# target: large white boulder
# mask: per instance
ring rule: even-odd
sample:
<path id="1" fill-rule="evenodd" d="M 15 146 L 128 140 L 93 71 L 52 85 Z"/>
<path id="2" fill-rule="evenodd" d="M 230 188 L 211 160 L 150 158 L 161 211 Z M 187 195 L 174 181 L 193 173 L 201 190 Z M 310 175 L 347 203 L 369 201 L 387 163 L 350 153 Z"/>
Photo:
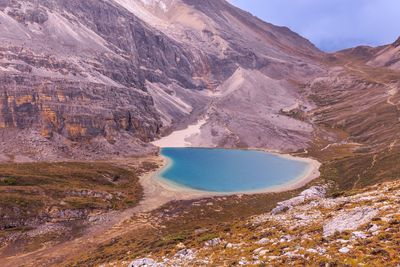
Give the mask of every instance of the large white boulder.
<path id="1" fill-rule="evenodd" d="M 286 211 L 290 209 L 295 206 L 297 206 L 303 203 L 307 200 L 313 199 L 324 198 L 326 194 L 326 190 L 324 187 L 320 186 L 314 186 L 303 191 L 297 196 L 288 200 L 280 202 L 277 205 L 271 212 L 273 215 L 281 213 Z"/>
<path id="2" fill-rule="evenodd" d="M 370 207 L 357 207 L 350 210 L 344 210 L 340 212 L 335 216 L 331 219 L 326 222 L 323 227 L 323 236 L 330 236 L 337 232 L 342 232 L 348 230 L 357 230 L 360 226 L 368 223 L 378 214 L 378 210 Z"/>
<path id="3" fill-rule="evenodd" d="M 326 190 L 324 187 L 320 186 L 313 186 L 308 189 L 307 189 L 300 193 L 300 197 L 301 196 L 305 197 L 305 199 L 311 199 L 320 198 L 324 198 L 326 194 Z"/>

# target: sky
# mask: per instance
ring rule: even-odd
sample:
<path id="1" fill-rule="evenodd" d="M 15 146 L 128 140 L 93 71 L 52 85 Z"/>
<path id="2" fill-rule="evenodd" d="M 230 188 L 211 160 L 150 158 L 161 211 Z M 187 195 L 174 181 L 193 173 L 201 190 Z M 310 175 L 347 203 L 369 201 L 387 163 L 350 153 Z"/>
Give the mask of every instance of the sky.
<path id="1" fill-rule="evenodd" d="M 241 8 L 266 21 L 276 25 L 285 26 L 305 37 L 322 50 L 330 52 L 352 47 L 359 45 L 368 45 L 375 46 L 392 43 L 400 36 L 400 0 L 231 0 L 232 3 Z"/>

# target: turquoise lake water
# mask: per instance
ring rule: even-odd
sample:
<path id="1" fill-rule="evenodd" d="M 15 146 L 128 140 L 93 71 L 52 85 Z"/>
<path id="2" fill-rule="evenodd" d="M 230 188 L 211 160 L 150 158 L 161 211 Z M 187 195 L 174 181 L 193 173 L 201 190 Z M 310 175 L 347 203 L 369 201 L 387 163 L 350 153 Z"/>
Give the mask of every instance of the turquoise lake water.
<path id="1" fill-rule="evenodd" d="M 175 184 L 197 190 L 228 193 L 233 192 L 238 192 L 255 191 L 285 184 L 295 180 L 305 173 L 308 167 L 308 163 L 302 161 L 292 160 L 273 154 L 260 151 L 242 150 L 216 149 L 192 148 L 163 148 L 160 153 L 172 162 L 160 174 L 160 178 Z"/>

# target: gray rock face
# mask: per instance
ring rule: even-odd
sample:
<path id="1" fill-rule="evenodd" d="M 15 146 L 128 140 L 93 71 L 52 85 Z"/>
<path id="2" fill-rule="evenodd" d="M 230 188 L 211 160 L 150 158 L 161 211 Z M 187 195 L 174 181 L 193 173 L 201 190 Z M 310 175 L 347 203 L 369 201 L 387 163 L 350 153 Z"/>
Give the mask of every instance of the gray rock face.
<path id="1" fill-rule="evenodd" d="M 71 140 L 77 140 L 103 136 L 112 139 L 112 133 L 120 130 L 124 130 L 145 141 L 153 139 L 156 135 L 160 125 L 157 119 L 157 113 L 152 107 L 152 98 L 134 89 L 125 89 L 97 84 L 88 84 L 77 82 L 68 82 L 61 80 L 53 80 L 50 84 L 43 79 L 31 79 L 23 75 L 10 77 L 6 76 L 1 79 L 0 94 L 3 101 L 0 105 L 3 115 L 0 119 L 2 127 L 15 127 L 21 129 L 33 128 L 37 127 L 45 137 L 51 138 L 54 133 L 61 134 Z M 116 98 L 113 102 L 109 102 L 112 97 Z"/>
<path id="2" fill-rule="evenodd" d="M 343 211 L 333 218 L 325 223 L 323 227 L 323 232 L 324 236 L 328 236 L 332 235 L 336 232 L 341 232 L 347 230 L 355 230 L 360 227 L 360 226 L 369 222 L 378 214 L 378 210 L 373 208 L 366 207 L 360 208 L 357 207 L 349 211 Z"/>
<path id="3" fill-rule="evenodd" d="M 324 198 L 326 195 L 326 190 L 324 187 L 320 186 L 313 186 L 308 189 L 307 189 L 300 193 L 300 196 L 302 196 L 306 199 L 320 198 Z"/>
<path id="4" fill-rule="evenodd" d="M 15 8 L 16 9 L 11 9 L 7 14 L 12 17 L 16 20 L 22 23 L 27 23 L 29 22 L 41 24 L 45 23 L 48 19 L 48 15 L 46 11 L 47 10 L 41 9 L 43 8 L 28 9 L 24 12 L 19 9 Z"/>
<path id="5" fill-rule="evenodd" d="M 295 206 L 299 205 L 303 203 L 307 200 L 322 198 L 324 198 L 326 193 L 326 189 L 324 187 L 320 186 L 314 186 L 301 192 L 299 196 L 290 199 L 285 201 L 279 202 L 277 206 L 271 212 L 273 215 L 278 214 L 286 211 L 290 209 L 294 206 Z"/>

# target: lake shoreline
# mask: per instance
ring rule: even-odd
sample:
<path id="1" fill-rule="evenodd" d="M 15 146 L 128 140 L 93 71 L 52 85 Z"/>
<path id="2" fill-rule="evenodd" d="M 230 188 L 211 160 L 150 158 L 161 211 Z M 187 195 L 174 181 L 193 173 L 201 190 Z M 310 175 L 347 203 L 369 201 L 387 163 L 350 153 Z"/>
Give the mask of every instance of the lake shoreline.
<path id="1" fill-rule="evenodd" d="M 296 157 L 289 154 L 280 154 L 275 152 L 271 152 L 283 157 L 309 162 L 309 167 L 304 173 L 294 180 L 285 184 L 260 190 L 249 192 L 244 192 L 224 193 L 204 191 L 187 188 L 182 188 L 182 186 L 171 183 L 162 179 L 158 179 L 158 177 L 163 170 L 168 167 L 169 159 L 160 155 L 158 157 L 160 166 L 157 170 L 145 174 L 141 176 L 139 181 L 143 188 L 144 193 L 143 198 L 139 205 L 135 209 L 136 212 L 145 212 L 154 210 L 172 201 L 194 200 L 207 198 L 220 197 L 261 194 L 276 193 L 280 193 L 298 189 L 306 185 L 313 180 L 319 177 L 320 173 L 319 170 L 321 163 L 316 160 L 308 158 Z M 257 150 L 267 152 L 264 150 L 259 149 Z"/>
<path id="2" fill-rule="evenodd" d="M 207 123 L 207 115 L 195 123 L 182 130 L 176 131 L 167 136 L 151 143 L 160 148 L 189 148 L 212 149 L 224 149 L 247 150 L 259 151 L 268 153 L 290 160 L 305 162 L 309 165 L 302 174 L 287 183 L 256 190 L 248 191 L 226 192 L 217 192 L 192 189 L 165 179 L 160 175 L 171 163 L 169 159 L 160 154 L 164 164 L 154 173 L 148 175 L 142 179 L 143 186 L 150 188 L 153 192 L 152 196 L 156 198 L 175 200 L 183 200 L 219 196 L 225 196 L 249 194 L 277 193 L 294 190 L 302 187 L 320 176 L 319 169 L 322 163 L 312 158 L 299 157 L 289 154 L 283 154 L 278 151 L 258 148 L 237 148 L 203 147 L 195 147 L 189 140 L 192 136 L 200 135 L 202 126 Z"/>

